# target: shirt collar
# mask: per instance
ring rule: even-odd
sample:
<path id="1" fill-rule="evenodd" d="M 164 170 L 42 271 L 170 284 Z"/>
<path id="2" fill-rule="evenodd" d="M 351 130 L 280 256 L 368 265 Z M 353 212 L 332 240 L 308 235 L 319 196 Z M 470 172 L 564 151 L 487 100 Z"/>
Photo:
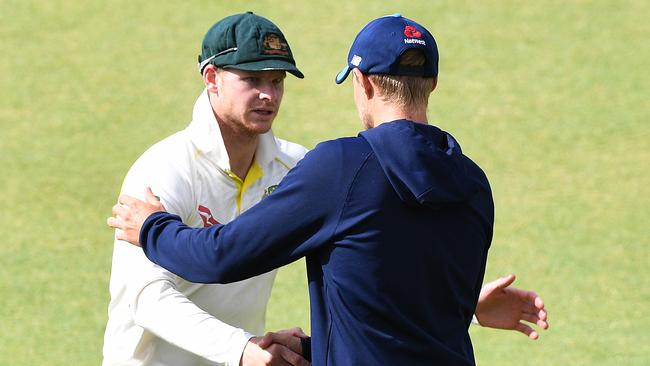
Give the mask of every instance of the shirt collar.
<path id="1" fill-rule="evenodd" d="M 204 154 L 209 158 L 217 163 L 220 168 L 226 171 L 230 170 L 229 158 L 223 140 L 220 129 L 209 100 L 207 89 L 204 90 L 195 103 L 193 110 L 192 120 L 187 129 L 191 139 L 197 148 L 196 154 Z M 280 151 L 275 138 L 271 130 L 259 136 L 258 140 L 258 144 L 255 155 L 255 161 L 263 168 L 279 157 Z"/>

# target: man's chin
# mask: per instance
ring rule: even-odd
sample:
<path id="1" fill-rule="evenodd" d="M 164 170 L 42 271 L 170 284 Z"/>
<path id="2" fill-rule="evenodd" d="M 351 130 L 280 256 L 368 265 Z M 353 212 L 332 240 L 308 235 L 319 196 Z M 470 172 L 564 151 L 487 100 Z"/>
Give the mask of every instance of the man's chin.
<path id="1" fill-rule="evenodd" d="M 266 133 L 270 131 L 272 127 L 273 119 L 269 120 L 271 121 L 253 121 L 249 124 L 247 125 L 247 129 L 252 133 L 257 135 Z"/>

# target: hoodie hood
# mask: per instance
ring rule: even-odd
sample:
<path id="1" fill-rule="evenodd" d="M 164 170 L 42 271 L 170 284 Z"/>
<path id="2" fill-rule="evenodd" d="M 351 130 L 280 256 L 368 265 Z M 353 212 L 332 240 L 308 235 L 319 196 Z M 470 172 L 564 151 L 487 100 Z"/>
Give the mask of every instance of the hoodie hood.
<path id="1" fill-rule="evenodd" d="M 368 142 L 377 158 L 387 178 L 401 200 L 410 205 L 422 205 L 435 208 L 445 204 L 469 201 L 479 192 L 491 191 L 486 176 L 478 166 L 463 154 L 459 145 L 451 135 L 434 126 L 403 120 L 399 120 L 382 124 L 359 134 Z"/>

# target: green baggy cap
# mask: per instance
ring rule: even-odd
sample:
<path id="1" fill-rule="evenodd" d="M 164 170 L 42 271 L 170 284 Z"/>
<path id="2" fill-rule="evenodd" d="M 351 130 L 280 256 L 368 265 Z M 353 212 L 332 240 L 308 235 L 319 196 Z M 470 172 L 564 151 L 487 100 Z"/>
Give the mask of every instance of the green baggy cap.
<path id="1" fill-rule="evenodd" d="M 251 12 L 247 12 L 226 17 L 213 25 L 205 35 L 202 45 L 202 53 L 199 57 L 198 67 L 200 72 L 209 64 L 224 68 L 232 68 L 250 71 L 284 70 L 300 78 L 305 77 L 297 68 L 289 45 L 280 29 L 270 21 Z"/>

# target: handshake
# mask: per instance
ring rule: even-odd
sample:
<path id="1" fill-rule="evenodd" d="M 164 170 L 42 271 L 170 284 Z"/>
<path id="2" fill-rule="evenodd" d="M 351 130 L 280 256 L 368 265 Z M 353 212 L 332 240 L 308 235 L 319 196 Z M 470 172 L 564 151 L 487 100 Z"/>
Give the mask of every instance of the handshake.
<path id="1" fill-rule="evenodd" d="M 269 332 L 261 337 L 254 337 L 249 340 L 245 347 L 240 364 L 242 366 L 273 365 L 283 366 L 287 365 L 300 366 L 306 366 L 310 365 L 310 349 L 303 349 L 303 344 L 309 344 L 309 337 L 298 327 L 276 332 Z"/>

